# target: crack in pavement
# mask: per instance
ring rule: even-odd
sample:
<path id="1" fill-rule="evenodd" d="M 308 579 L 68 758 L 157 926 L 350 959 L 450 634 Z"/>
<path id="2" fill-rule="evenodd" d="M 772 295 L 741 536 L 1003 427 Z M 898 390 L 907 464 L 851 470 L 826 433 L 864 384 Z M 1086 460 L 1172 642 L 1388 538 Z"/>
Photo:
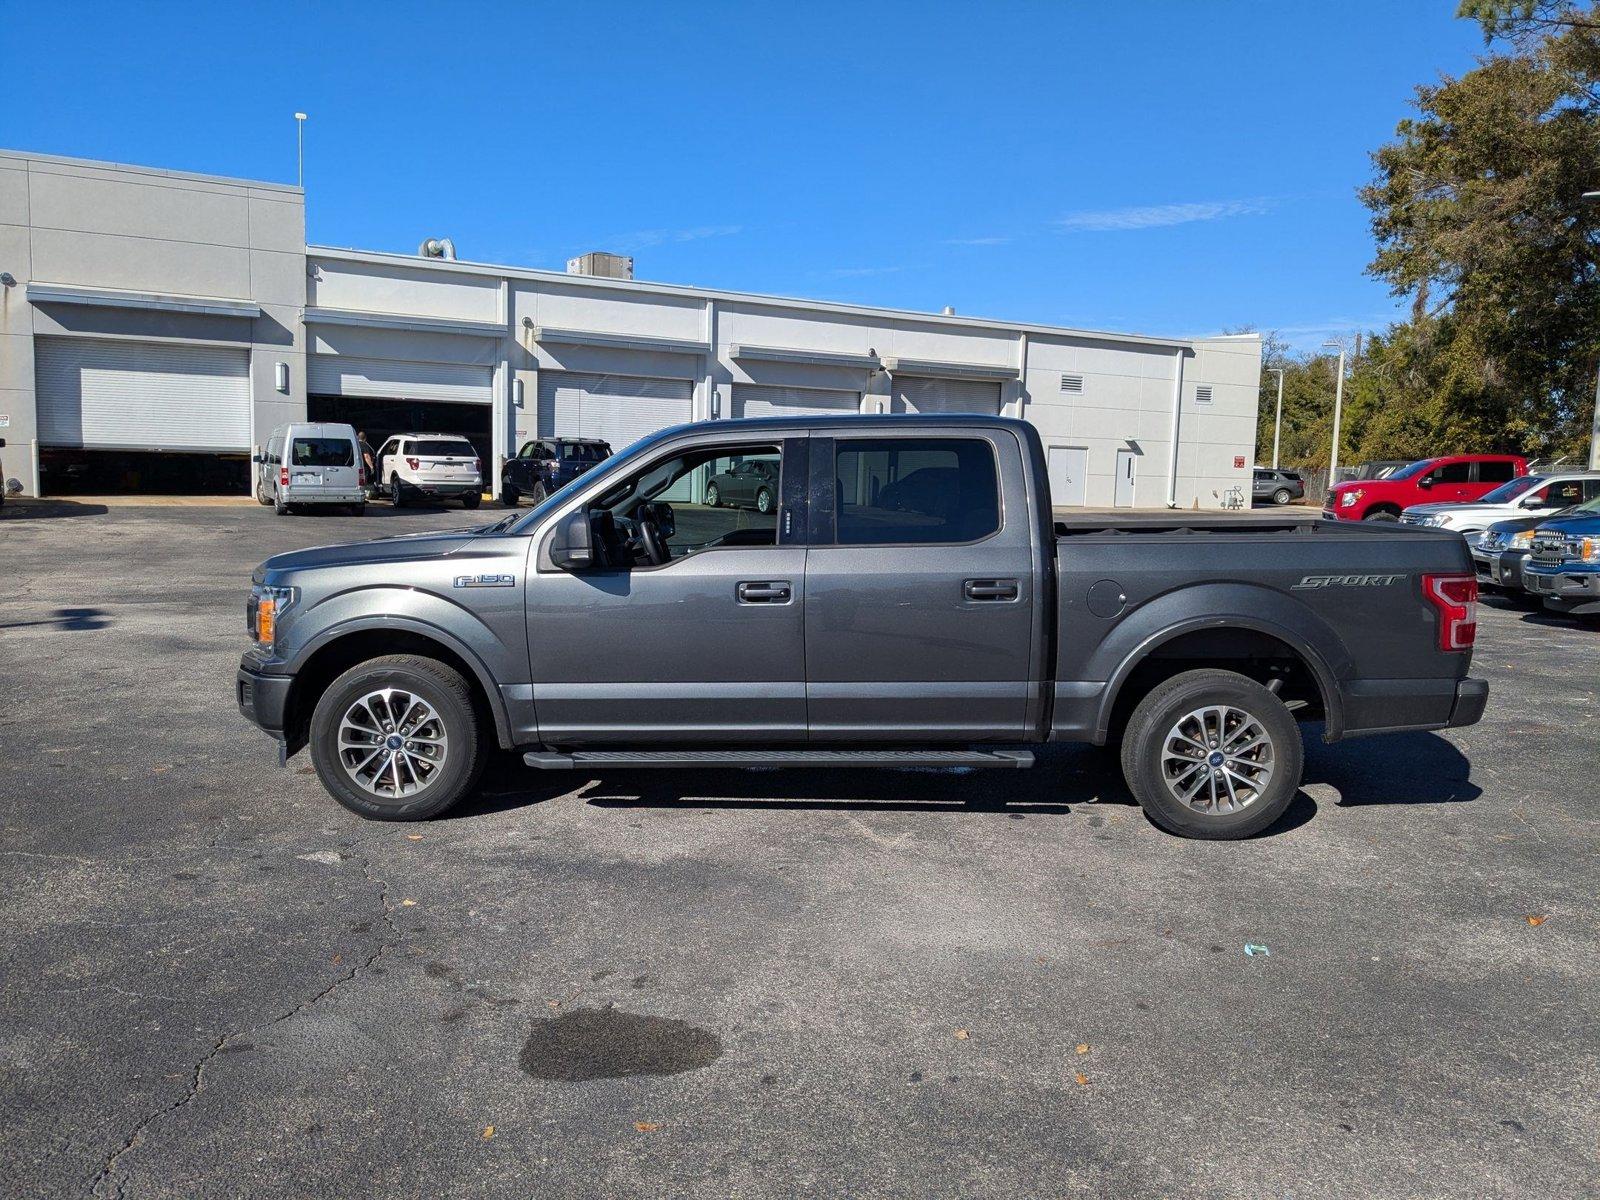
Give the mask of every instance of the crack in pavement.
<path id="1" fill-rule="evenodd" d="M 141 1146 L 152 1126 L 191 1104 L 204 1089 L 206 1068 L 233 1042 L 259 1033 L 308 1010 L 340 987 L 374 966 L 383 955 L 400 940 L 400 932 L 394 921 L 387 882 L 372 873 L 370 857 L 363 855 L 359 864 L 364 880 L 378 889 L 383 923 L 387 931 L 371 954 L 310 997 L 284 1012 L 246 1028 L 221 1035 L 193 1066 L 187 1090 L 175 1101 L 141 1119 L 116 1150 L 110 1155 L 90 1186 L 89 1195 L 100 1200 L 122 1200 L 126 1178 L 114 1179 L 117 1168 L 124 1156 Z"/>

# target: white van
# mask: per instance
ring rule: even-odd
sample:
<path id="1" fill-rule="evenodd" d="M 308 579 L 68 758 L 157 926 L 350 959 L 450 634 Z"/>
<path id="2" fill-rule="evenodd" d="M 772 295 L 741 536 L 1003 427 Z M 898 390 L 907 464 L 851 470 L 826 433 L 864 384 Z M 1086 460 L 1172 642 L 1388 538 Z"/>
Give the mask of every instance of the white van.
<path id="1" fill-rule="evenodd" d="M 265 449 L 252 455 L 255 466 L 255 497 L 263 505 L 273 505 L 278 516 L 286 514 L 291 507 L 324 504 L 347 505 L 356 516 L 364 514 L 366 477 L 356 432 L 351 425 L 334 423 L 293 423 L 274 428 Z"/>

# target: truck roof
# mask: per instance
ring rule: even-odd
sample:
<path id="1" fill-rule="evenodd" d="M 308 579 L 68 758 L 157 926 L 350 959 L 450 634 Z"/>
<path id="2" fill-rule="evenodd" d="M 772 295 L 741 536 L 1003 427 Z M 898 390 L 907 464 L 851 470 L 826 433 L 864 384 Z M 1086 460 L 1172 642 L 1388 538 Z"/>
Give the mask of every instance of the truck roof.
<path id="1" fill-rule="evenodd" d="M 1020 419 L 996 415 L 956 413 L 851 414 L 721 419 L 689 423 L 662 430 L 659 436 L 687 431 L 724 432 L 774 430 L 897 429 L 911 424 L 955 428 L 987 428 L 1004 427 L 1018 431 L 1033 430 L 1029 423 Z"/>

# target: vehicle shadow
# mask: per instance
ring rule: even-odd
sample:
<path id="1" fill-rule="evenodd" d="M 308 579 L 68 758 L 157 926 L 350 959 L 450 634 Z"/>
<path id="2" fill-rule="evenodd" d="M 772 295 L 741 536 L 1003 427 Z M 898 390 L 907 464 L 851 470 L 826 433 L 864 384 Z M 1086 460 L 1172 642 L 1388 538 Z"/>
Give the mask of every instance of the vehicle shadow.
<path id="1" fill-rule="evenodd" d="M 1320 741 L 1320 726 L 1307 726 L 1304 782 L 1325 784 L 1339 791 L 1338 806 L 1462 803 L 1478 800 L 1484 792 L 1471 778 L 1471 763 L 1451 741 L 1433 732 L 1415 732 L 1378 735 L 1329 746 Z"/>
<path id="2" fill-rule="evenodd" d="M 0 505 L 0 520 L 41 520 L 105 515 L 109 510 L 106 505 L 97 503 L 82 503 L 65 499 L 17 499 L 13 498 Z"/>
<path id="3" fill-rule="evenodd" d="M 51 627 L 64 631 L 89 631 L 107 628 L 112 624 L 109 614 L 104 610 L 97 608 L 57 608 L 51 617 L 39 620 L 11 622 L 0 622 L 0 629 L 15 629 L 33 627 Z"/>
<path id="4" fill-rule="evenodd" d="M 1534 611 L 1525 611 L 1519 619 L 1524 623 L 1545 628 L 1575 629 L 1596 628 L 1595 616 L 1588 614 L 1574 614 L 1553 612 L 1542 608 Z"/>
<path id="5" fill-rule="evenodd" d="M 592 808 L 623 810 L 638 809 L 940 813 L 987 814 L 998 818 L 1065 817 L 1101 806 L 1138 807 L 1124 783 L 1114 755 L 1088 747 L 1042 747 L 1036 768 L 1022 771 L 961 768 L 866 769 L 824 768 L 575 770 L 570 772 L 531 772 L 512 754 L 499 754 L 486 771 L 479 791 L 443 817 L 447 820 L 482 816 L 537 804 L 576 792 Z M 1275 824 L 1255 837 L 1274 837 L 1305 825 L 1318 811 L 1315 801 L 1301 790 Z"/>

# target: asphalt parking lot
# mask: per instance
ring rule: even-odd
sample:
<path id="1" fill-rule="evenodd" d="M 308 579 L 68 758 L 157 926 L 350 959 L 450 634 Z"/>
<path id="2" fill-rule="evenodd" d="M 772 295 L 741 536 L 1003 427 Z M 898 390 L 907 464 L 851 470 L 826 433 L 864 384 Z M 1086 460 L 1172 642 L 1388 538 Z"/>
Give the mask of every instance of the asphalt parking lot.
<path id="1" fill-rule="evenodd" d="M 495 511 L 369 509 L 369 517 L 275 517 L 266 509 L 6 506 L 0 518 L 0 915 L 6 929 L 0 1051 L 0 1193 L 10 1196 L 1271 1196 L 1600 1196 L 1600 819 L 1600 628 L 1485 603 L 1476 664 L 1494 691 L 1481 726 L 1325 747 L 1310 738 L 1305 791 L 1276 830 L 1247 844 L 1184 843 L 1148 825 L 1102 753 L 1063 747 L 1025 773 L 737 772 L 539 775 L 499 762 L 479 797 L 434 825 L 366 825 L 326 797 L 303 755 L 278 771 L 272 742 L 239 718 L 231 696 L 250 570 L 262 557 L 306 544 L 494 520 Z"/>

